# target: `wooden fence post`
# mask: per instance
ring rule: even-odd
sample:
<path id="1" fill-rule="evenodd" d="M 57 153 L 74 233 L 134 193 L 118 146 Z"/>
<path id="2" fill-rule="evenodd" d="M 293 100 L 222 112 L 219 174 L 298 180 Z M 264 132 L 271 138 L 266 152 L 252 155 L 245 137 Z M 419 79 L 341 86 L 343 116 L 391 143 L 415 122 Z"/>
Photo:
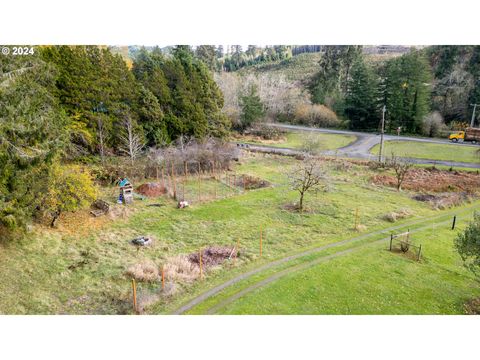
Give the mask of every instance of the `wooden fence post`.
<path id="1" fill-rule="evenodd" d="M 393 238 L 393 234 L 391 234 L 390 243 L 389 250 L 392 251 L 392 246 Z"/>
<path id="2" fill-rule="evenodd" d="M 163 264 L 162 266 L 161 274 L 162 286 L 162 291 L 164 291 L 165 287 L 165 274 L 164 272 L 165 268 L 164 270 L 165 266 Z"/>
<path id="3" fill-rule="evenodd" d="M 165 178 L 164 170 L 164 166 L 162 166 L 162 175 L 161 173 L 162 177 L 162 184 L 164 189 L 166 189 Z"/>
<path id="4" fill-rule="evenodd" d="M 135 312 L 137 312 L 137 301 L 136 284 L 135 279 L 132 279 L 132 283 L 133 297 L 133 307 Z"/>
<path id="5" fill-rule="evenodd" d="M 199 203 L 201 199 L 200 181 L 201 183 L 200 165 L 200 161 L 198 164 L 198 199 Z"/>
<path id="6" fill-rule="evenodd" d="M 453 221 L 451 230 L 454 230 L 455 229 L 456 221 L 456 214 L 453 218 Z"/>
<path id="7" fill-rule="evenodd" d="M 174 164 L 172 159 L 171 165 L 171 169 L 172 175 L 171 173 L 173 185 L 173 196 L 175 200 L 177 200 L 177 196 L 176 181 L 175 177 Z"/>
<path id="8" fill-rule="evenodd" d="M 417 258 L 417 261 L 420 261 L 420 258 L 422 249 L 422 245 L 420 243 L 419 247 L 419 250 Z"/>

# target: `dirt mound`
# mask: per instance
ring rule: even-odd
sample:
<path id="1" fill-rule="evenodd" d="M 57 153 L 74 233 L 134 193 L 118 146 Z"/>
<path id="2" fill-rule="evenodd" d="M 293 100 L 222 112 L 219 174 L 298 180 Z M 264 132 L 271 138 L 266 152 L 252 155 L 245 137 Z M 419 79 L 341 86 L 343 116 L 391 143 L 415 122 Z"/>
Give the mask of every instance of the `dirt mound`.
<path id="1" fill-rule="evenodd" d="M 227 259 L 232 258 L 238 255 L 238 253 L 234 247 L 229 247 L 213 246 L 202 250 L 202 266 L 209 267 L 221 264 Z M 189 254 L 188 258 L 191 263 L 199 265 L 200 252 Z"/>
<path id="2" fill-rule="evenodd" d="M 235 179 L 235 186 L 239 187 L 243 187 L 247 190 L 263 188 L 270 186 L 269 182 L 260 178 L 244 174 Z"/>
<path id="3" fill-rule="evenodd" d="M 476 193 L 480 188 L 480 175 L 472 172 L 440 170 L 435 168 L 419 168 L 410 170 L 405 179 L 402 185 L 403 189 L 408 190 L 434 192 L 463 192 Z M 376 184 L 396 187 L 396 179 L 393 175 L 381 174 L 373 177 L 372 181 Z"/>
<path id="4" fill-rule="evenodd" d="M 152 183 L 147 183 L 143 184 L 136 189 L 136 192 L 145 196 L 150 197 L 157 197 L 167 193 L 167 191 L 165 187 L 158 183 L 156 183 L 150 182 Z"/>
<path id="5" fill-rule="evenodd" d="M 428 203 L 435 209 L 445 209 L 460 205 L 472 199 L 472 195 L 463 191 L 458 193 L 451 193 L 429 194 L 418 194 L 412 197 L 415 200 Z"/>

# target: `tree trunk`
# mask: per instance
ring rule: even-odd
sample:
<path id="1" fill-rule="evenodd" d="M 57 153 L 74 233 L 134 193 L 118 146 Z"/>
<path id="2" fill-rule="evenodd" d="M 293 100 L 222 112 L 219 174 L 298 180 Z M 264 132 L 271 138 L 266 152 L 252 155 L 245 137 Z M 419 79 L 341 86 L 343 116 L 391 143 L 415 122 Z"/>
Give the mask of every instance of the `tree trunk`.
<path id="1" fill-rule="evenodd" d="M 61 211 L 56 211 L 53 216 L 53 218 L 50 225 L 52 228 L 56 227 L 56 223 L 57 223 L 59 216 L 60 218 Z"/>
<path id="2" fill-rule="evenodd" d="M 304 193 L 301 193 L 300 196 L 299 207 L 299 211 L 302 212 L 303 212 L 303 205 Z"/>

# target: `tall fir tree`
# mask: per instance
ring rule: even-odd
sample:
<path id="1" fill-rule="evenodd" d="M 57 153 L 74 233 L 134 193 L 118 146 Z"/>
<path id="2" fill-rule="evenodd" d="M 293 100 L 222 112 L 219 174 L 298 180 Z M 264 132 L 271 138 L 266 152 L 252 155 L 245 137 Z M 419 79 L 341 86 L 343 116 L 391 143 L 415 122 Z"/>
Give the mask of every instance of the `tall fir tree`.
<path id="1" fill-rule="evenodd" d="M 429 112 L 430 108 L 431 81 L 432 81 L 431 69 L 422 51 L 412 51 L 412 52 L 388 61 L 386 68 L 385 91 L 385 100 L 387 108 L 387 114 L 388 118 L 387 125 L 388 130 L 392 131 L 399 126 L 405 131 L 411 133 L 415 133 L 419 131 L 424 116 Z"/>
<path id="2" fill-rule="evenodd" d="M 377 92 L 378 82 L 375 74 L 372 68 L 360 58 L 351 66 L 351 76 L 348 83 L 348 89 L 345 101 L 345 113 L 350 122 L 350 129 L 367 131 L 376 130 L 378 123 L 378 106 Z"/>

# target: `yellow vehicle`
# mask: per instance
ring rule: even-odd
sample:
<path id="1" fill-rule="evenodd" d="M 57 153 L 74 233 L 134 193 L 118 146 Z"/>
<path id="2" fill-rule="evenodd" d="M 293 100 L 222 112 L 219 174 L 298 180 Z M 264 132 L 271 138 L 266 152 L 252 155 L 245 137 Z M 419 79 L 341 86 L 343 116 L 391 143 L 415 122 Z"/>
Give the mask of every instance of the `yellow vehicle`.
<path id="1" fill-rule="evenodd" d="M 480 129 L 478 128 L 470 128 L 472 127 L 468 128 L 464 131 L 460 131 L 450 134 L 449 139 L 453 142 L 463 141 L 467 142 L 471 142 L 475 144 L 479 142 L 480 142 Z"/>

